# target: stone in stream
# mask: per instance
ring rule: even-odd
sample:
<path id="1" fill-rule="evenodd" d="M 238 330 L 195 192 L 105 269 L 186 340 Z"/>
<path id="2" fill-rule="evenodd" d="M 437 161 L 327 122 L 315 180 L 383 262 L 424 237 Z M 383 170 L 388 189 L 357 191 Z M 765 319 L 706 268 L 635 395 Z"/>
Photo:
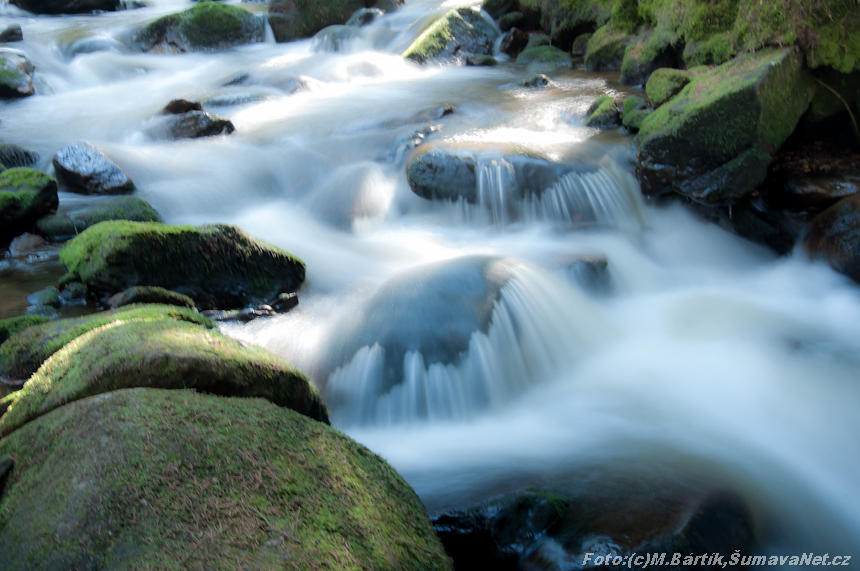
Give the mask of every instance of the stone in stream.
<path id="1" fill-rule="evenodd" d="M 524 87 L 531 88 L 541 88 L 549 86 L 551 82 L 549 78 L 543 74 L 538 74 L 524 81 L 520 84 Z"/>
<path id="2" fill-rule="evenodd" d="M 79 142 L 65 147 L 57 151 L 52 162 L 59 180 L 73 192 L 84 194 L 123 194 L 132 192 L 135 188 L 134 184 L 128 176 L 122 169 L 109 159 L 95 146 L 86 142 Z"/>
<path id="3" fill-rule="evenodd" d="M 112 295 L 134 286 L 157 286 L 189 296 L 203 309 L 232 309 L 265 302 L 282 293 L 295 291 L 304 281 L 305 267 L 302 261 L 280 249 L 255 239 L 237 227 L 224 225 L 196 227 L 122 221 L 109 221 L 94 225 L 66 244 L 60 254 L 60 259 L 70 272 L 63 282 L 79 281 L 85 283 L 93 293 Z"/>
<path id="4" fill-rule="evenodd" d="M 39 154 L 33 151 L 30 151 L 14 144 L 4 143 L 0 143 L 0 162 L 4 168 L 25 167 L 32 167 L 39 162 L 40 158 Z"/>
<path id="5" fill-rule="evenodd" d="M 4 319 L 0 320 L 0 346 L 9 338 L 17 333 L 35 325 L 46 323 L 51 320 L 45 316 L 28 315 Z"/>
<path id="6" fill-rule="evenodd" d="M 354 12 L 346 22 L 345 25 L 349 26 L 362 27 L 370 24 L 383 15 L 385 14 L 381 9 L 375 8 L 360 8 Z"/>
<path id="7" fill-rule="evenodd" d="M 163 109 L 162 113 L 167 114 L 183 114 L 192 111 L 202 111 L 203 109 L 200 102 L 193 102 L 182 99 L 177 99 L 172 101 Z"/>
<path id="8" fill-rule="evenodd" d="M 503 38 L 500 47 L 501 52 L 515 59 L 525 48 L 529 40 L 529 35 L 517 28 L 511 28 Z"/>
<path id="9" fill-rule="evenodd" d="M 195 305 L 193 300 L 187 296 L 160 287 L 144 286 L 136 286 L 111 296 L 107 304 L 113 309 L 134 304 L 154 304 L 169 305 L 191 309 L 195 309 Z"/>
<path id="10" fill-rule="evenodd" d="M 820 259 L 826 261 L 837 271 L 860 283 L 860 195 L 853 195 L 838 202 L 821 213 L 813 219 L 809 226 L 804 244 L 805 250 L 812 259 Z"/>
<path id="11" fill-rule="evenodd" d="M 641 124 L 651 111 L 648 107 L 647 102 L 639 96 L 629 96 L 624 102 L 622 109 L 622 125 L 630 132 L 635 134 L 639 131 Z"/>
<path id="12" fill-rule="evenodd" d="M 598 29 L 588 40 L 585 55 L 585 63 L 587 71 L 620 71 L 626 49 L 633 39 L 629 34 L 623 31 L 614 29 L 610 24 Z"/>
<path id="13" fill-rule="evenodd" d="M 62 286 L 60 293 L 61 298 L 64 304 L 85 303 L 88 295 L 88 290 L 85 284 L 77 282 L 71 282 Z"/>
<path id="14" fill-rule="evenodd" d="M 748 199 L 765 178 L 774 153 L 794 130 L 800 118 L 808 107 L 815 89 L 810 75 L 804 64 L 803 55 L 793 48 L 779 50 L 769 49 L 741 56 L 724 65 L 693 79 L 678 95 L 644 120 L 636 140 L 639 176 L 643 194 L 654 195 L 674 191 L 694 200 L 713 205 L 737 203 Z"/>
<path id="15" fill-rule="evenodd" d="M 590 127 L 598 129 L 609 129 L 617 127 L 621 122 L 621 118 L 615 101 L 610 95 L 603 95 L 593 102 L 591 106 L 587 109 L 583 123 L 586 127 Z"/>
<path id="16" fill-rule="evenodd" d="M 56 308 L 61 307 L 62 303 L 59 290 L 55 286 L 51 286 L 27 296 L 27 301 L 34 306 L 46 306 Z"/>
<path id="17" fill-rule="evenodd" d="M 35 92 L 32 75 L 34 71 L 34 66 L 24 54 L 17 50 L 9 48 L 0 48 L 0 98 L 11 99 L 32 96 Z"/>
<path id="18" fill-rule="evenodd" d="M 328 0 L 311 3 L 297 2 L 293 0 L 268 0 L 268 19 L 276 41 L 281 42 L 287 42 L 312 36 L 328 26 L 345 24 L 361 9 L 377 9 L 383 12 L 388 12 L 392 11 L 402 4 L 402 0 Z"/>
<path id="19" fill-rule="evenodd" d="M 175 114 L 169 114 L 158 118 L 155 125 L 147 129 L 147 134 L 154 139 L 162 139 L 171 140 L 206 137 L 232 134 L 236 129 L 230 120 L 199 110 L 193 110 L 188 112 Z"/>
<path id="20" fill-rule="evenodd" d="M 301 569 L 342 569 L 346 563 L 357 569 L 397 568 L 407 571 L 451 571 L 451 565 L 416 493 L 383 459 L 331 427 L 260 399 L 216 397 L 193 392 L 137 388 L 115 391 L 68 404 L 27 424 L 0 442 L 0 454 L 18 458 L 0 498 L 0 544 L 7 570 L 60 569 L 281 569 L 289 561 Z"/>
<path id="21" fill-rule="evenodd" d="M 0 34 L 0 43 L 10 43 L 14 42 L 23 41 L 23 35 L 21 27 L 19 24 L 14 24 L 5 28 Z"/>
<path id="22" fill-rule="evenodd" d="M 75 236 L 89 227 L 101 222 L 112 220 L 124 220 L 142 222 L 162 222 L 161 217 L 147 202 L 135 196 L 121 196 L 107 200 L 84 210 L 61 215 L 51 215 L 41 218 L 36 224 L 36 231 L 52 241 L 62 241 Z"/>
<path id="23" fill-rule="evenodd" d="M 28 233 L 24 233 L 13 240 L 9 245 L 9 254 L 12 256 L 22 256 L 40 249 L 47 245 L 47 241 L 40 236 Z"/>
<path id="24" fill-rule="evenodd" d="M 57 183 L 54 178 L 38 170 L 27 168 L 11 168 L 0 173 L 0 244 L 7 243 L 17 236 L 32 229 L 37 220 L 58 207 Z"/>
<path id="25" fill-rule="evenodd" d="M 11 3 L 24 10 L 37 14 L 48 14 L 52 15 L 67 14 L 81 14 L 104 11 L 115 11 L 119 9 L 120 3 L 116 0 L 10 0 Z"/>
<path id="26" fill-rule="evenodd" d="M 403 52 L 403 56 L 419 63 L 457 63 L 471 55 L 490 54 L 498 32 L 485 14 L 468 7 L 449 10 L 432 24 Z"/>
<path id="27" fill-rule="evenodd" d="M 517 63 L 526 65 L 530 73 L 538 73 L 549 72 L 561 69 L 571 69 L 573 64 L 571 57 L 566 53 L 556 47 L 545 45 L 536 47 L 528 47 L 521 52 L 517 57 Z"/>
<path id="28" fill-rule="evenodd" d="M 135 41 L 139 43 L 143 52 L 168 53 L 177 53 L 221 50 L 252 43 L 262 42 L 264 38 L 264 21 L 246 10 L 232 5 L 212 2 L 203 2 L 183 12 L 162 17 L 150 23 L 135 35 Z"/>
<path id="29" fill-rule="evenodd" d="M 498 65 L 498 60 L 494 57 L 490 55 L 486 54 L 482 54 L 478 55 L 471 55 L 467 56 L 465 62 L 467 66 L 484 67 L 494 66 Z"/>
<path id="30" fill-rule="evenodd" d="M 335 53 L 340 52 L 347 48 L 351 42 L 362 37 L 362 32 L 357 26 L 337 25 L 333 25 L 325 28 L 315 35 L 314 34 L 312 47 L 314 51 L 321 52 L 330 52 Z"/>
<path id="31" fill-rule="evenodd" d="M 645 84 L 653 72 L 659 68 L 674 68 L 680 65 L 680 58 L 678 54 L 679 46 L 683 46 L 683 38 L 677 33 L 664 30 L 648 33 L 637 42 L 627 47 L 622 61 L 620 82 L 628 84 Z"/>

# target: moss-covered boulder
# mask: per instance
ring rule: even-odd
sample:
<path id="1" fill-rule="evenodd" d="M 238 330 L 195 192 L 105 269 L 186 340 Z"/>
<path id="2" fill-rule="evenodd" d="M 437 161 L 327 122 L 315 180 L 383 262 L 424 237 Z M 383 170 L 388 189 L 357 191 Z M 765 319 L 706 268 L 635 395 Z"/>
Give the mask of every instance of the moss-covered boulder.
<path id="1" fill-rule="evenodd" d="M 522 12 L 515 11 L 503 15 L 503 16 L 498 19 L 498 24 L 501 31 L 506 32 L 515 27 L 520 27 L 525 23 L 526 19 Z"/>
<path id="2" fill-rule="evenodd" d="M 587 71 L 620 71 L 622 65 L 626 49 L 633 39 L 627 31 L 617 30 L 608 25 L 597 30 L 588 41 L 585 54 L 585 62 Z"/>
<path id="3" fill-rule="evenodd" d="M 490 54 L 498 31 L 483 13 L 467 7 L 447 11 L 434 22 L 403 52 L 403 56 L 420 63 L 432 62 L 443 63 L 458 62 L 471 54 Z"/>
<path id="4" fill-rule="evenodd" d="M 801 53 L 793 48 L 779 50 L 766 50 L 742 56 L 692 80 L 674 99 L 660 107 L 643 122 L 636 141 L 642 190 L 647 196 L 675 191 L 695 200 L 710 204 L 732 204 L 748 198 L 765 178 L 773 155 L 792 132 L 809 105 L 815 90 Z"/>
<path id="5" fill-rule="evenodd" d="M 0 98 L 18 98 L 32 96 L 35 92 L 32 77 L 34 67 L 30 60 L 19 51 L 9 48 L 0 48 Z"/>
<path id="6" fill-rule="evenodd" d="M 268 0 L 268 19 L 275 38 L 277 42 L 286 42 L 302 38 L 311 37 L 328 26 L 345 24 L 358 9 L 375 7 L 387 12 L 394 9 L 401 4 L 403 0 L 324 0 L 320 1 L 300 0 Z"/>
<path id="7" fill-rule="evenodd" d="M 17 236 L 31 229 L 39 218 L 47 214 L 58 206 L 57 183 L 54 178 L 38 170 L 27 168 L 11 168 L 0 173 L 0 244 L 5 244 Z"/>
<path id="8" fill-rule="evenodd" d="M 80 336 L 55 353 L 31 376 L 22 389 L 5 397 L 0 407 L 7 410 L 0 418 L 0 435 L 7 435 L 27 423 L 65 404 L 91 396 L 124 388 L 138 387 L 172 389 L 194 388 L 198 391 L 226 396 L 265 398 L 276 405 L 289 408 L 316 420 L 329 422 L 326 408 L 306 377 L 281 359 L 262 349 L 252 347 L 191 323 L 162 319 L 153 321 L 139 320 L 109 323 Z"/>
<path id="9" fill-rule="evenodd" d="M 0 377 L 8 380 L 25 381 L 52 355 L 66 345 L 83 334 L 108 324 L 117 324 L 133 321 L 154 321 L 170 319 L 188 322 L 210 328 L 215 328 L 214 322 L 192 310 L 173 306 L 159 305 L 134 305 L 111 311 L 103 312 L 83 317 L 53 321 L 29 326 L 10 336 L 8 340 L 0 346 Z"/>
<path id="10" fill-rule="evenodd" d="M 30 327 L 48 322 L 50 319 L 43 316 L 28 315 L 0 320 L 0 344 L 4 343 L 7 339 L 13 335 Z"/>
<path id="11" fill-rule="evenodd" d="M 667 31 L 658 31 L 648 35 L 636 43 L 629 46 L 625 49 L 624 56 L 621 67 L 621 75 L 620 82 L 628 84 L 644 84 L 655 70 L 662 67 L 674 67 L 678 65 L 677 50 L 676 46 L 681 41 L 677 34 Z"/>
<path id="12" fill-rule="evenodd" d="M 62 14 L 79 14 L 104 11 L 114 11 L 120 8 L 121 2 L 117 0 L 10 0 L 10 3 L 35 14 L 49 14 L 53 15 Z"/>
<path id="13" fill-rule="evenodd" d="M 161 53 L 175 53 L 219 50 L 264 41 L 264 21 L 246 10 L 236 6 L 218 2 L 202 2 L 183 12 L 162 17 L 152 22 L 135 35 L 135 40 L 140 43 L 142 51 Z"/>
<path id="14" fill-rule="evenodd" d="M 632 133 L 637 133 L 639 130 L 643 121 L 651 112 L 645 100 L 637 96 L 630 96 L 624 102 L 622 110 L 622 124 L 626 129 Z"/>
<path id="15" fill-rule="evenodd" d="M 24 167 L 32 167 L 41 160 L 39 154 L 21 147 L 19 145 L 8 143 L 2 143 L 0 146 L 0 162 L 5 168 Z"/>
<path id="16" fill-rule="evenodd" d="M 586 112 L 583 124 L 588 127 L 599 129 L 608 129 L 613 128 L 619 125 L 621 120 L 615 100 L 610 95 L 604 95 L 593 102 Z"/>
<path id="17" fill-rule="evenodd" d="M 326 425 L 262 400 L 216 397 L 185 391 L 135 389 L 116 391 L 69 404 L 30 423 L 0 441 L 0 453 L 17 459 L 0 502 L 0 548 L 8 571 L 81 568 L 96 569 L 278 569 L 285 568 L 451 570 L 450 563 L 416 494 L 388 464 L 365 448 Z"/>
<path id="18" fill-rule="evenodd" d="M 36 232 L 52 241 L 58 241 L 68 239 L 84 231 L 89 227 L 101 222 L 113 220 L 122 220 L 142 222 L 162 222 L 161 216 L 145 201 L 135 196 L 123 196 L 110 199 L 97 205 L 84 210 L 62 215 L 52 215 L 41 218 L 36 225 Z"/>
<path id="19" fill-rule="evenodd" d="M 551 44 L 550 39 L 548 35 L 544 33 L 531 33 L 529 36 L 529 40 L 527 44 L 525 49 L 529 49 L 538 47 L 543 46 L 547 46 Z"/>
<path id="20" fill-rule="evenodd" d="M 102 151 L 90 143 L 82 141 L 59 149 L 53 158 L 52 163 L 58 178 L 70 191 L 85 194 L 124 194 L 134 191 L 135 185 L 125 172 L 105 155 Z"/>
<path id="21" fill-rule="evenodd" d="M 715 34 L 703 40 L 695 41 L 697 40 L 690 41 L 685 45 L 683 53 L 683 59 L 687 68 L 691 68 L 703 65 L 721 65 L 732 59 L 736 55 L 736 51 L 731 34 L 727 32 L 725 33 Z"/>
<path id="22" fill-rule="evenodd" d="M 535 47 L 528 47 L 517 56 L 517 63 L 526 65 L 529 73 L 540 73 L 552 71 L 560 69 L 568 69 L 572 68 L 573 63 L 570 55 L 555 47 L 546 45 Z"/>
<path id="23" fill-rule="evenodd" d="M 578 35 L 575 39 L 572 44 L 571 50 L 571 54 L 575 56 L 584 56 L 586 52 L 587 48 L 588 42 L 594 34 L 590 32 L 589 32 Z"/>
<path id="24" fill-rule="evenodd" d="M 822 212 L 811 221 L 804 245 L 806 251 L 811 258 L 825 260 L 837 271 L 860 283 L 860 195 L 854 195 L 840 201 Z"/>
<path id="25" fill-rule="evenodd" d="M 108 303 L 113 309 L 134 304 L 155 304 L 170 305 L 195 309 L 194 301 L 189 297 L 160 287 L 144 286 L 136 286 L 124 291 L 116 294 L 110 298 Z"/>
<path id="26" fill-rule="evenodd" d="M 648 97 L 655 106 L 661 106 L 679 93 L 691 81 L 692 77 L 689 72 L 668 68 L 662 68 L 654 71 L 647 81 L 646 88 L 646 93 Z"/>
<path id="27" fill-rule="evenodd" d="M 305 266 L 301 260 L 277 248 L 254 239 L 237 227 L 222 225 L 197 227 L 121 221 L 109 221 L 94 225 L 66 244 L 60 254 L 60 259 L 70 272 L 69 281 L 82 281 L 93 291 L 111 295 L 135 286 L 156 286 L 188 295 L 203 309 L 229 309 L 267 301 L 282 293 L 295 291 L 305 279 Z"/>

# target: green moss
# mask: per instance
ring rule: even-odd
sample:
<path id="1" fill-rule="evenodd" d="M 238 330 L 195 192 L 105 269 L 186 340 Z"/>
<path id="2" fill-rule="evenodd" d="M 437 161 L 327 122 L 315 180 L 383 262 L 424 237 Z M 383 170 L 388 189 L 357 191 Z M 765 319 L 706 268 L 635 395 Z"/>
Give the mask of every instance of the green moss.
<path id="1" fill-rule="evenodd" d="M 698 41 L 691 41 L 686 44 L 683 55 L 684 60 L 688 68 L 704 65 L 721 65 L 733 58 L 736 54 L 733 37 L 729 32 L 712 35 L 708 40 Z"/>
<path id="2" fill-rule="evenodd" d="M 629 34 L 635 33 L 641 22 L 638 11 L 638 0 L 616 0 L 612 10 L 612 14 L 611 23 L 614 29 L 626 32 Z"/>
<path id="3" fill-rule="evenodd" d="M 621 68 L 621 82 L 626 83 L 644 83 L 655 69 L 662 66 L 664 62 L 671 59 L 669 55 L 675 48 L 680 39 L 676 33 L 666 30 L 660 30 L 648 34 L 638 42 L 629 46 L 625 50 L 624 57 Z"/>
<path id="4" fill-rule="evenodd" d="M 98 223 L 111 220 L 124 220 L 142 222 L 162 222 L 161 217 L 147 202 L 135 196 L 123 196 L 108 200 L 85 210 L 62 216 L 53 215 L 42 218 L 37 222 L 36 229 L 38 233 L 52 240 L 64 239 L 82 232 L 89 227 Z"/>
<path id="5" fill-rule="evenodd" d="M 497 31 L 484 20 L 479 13 L 467 7 L 448 11 L 427 28 L 402 54 L 405 57 L 421 63 L 450 56 L 449 49 L 452 42 L 459 44 L 461 51 L 478 54 L 489 53 L 492 47 L 492 40 L 497 36 Z"/>
<path id="6" fill-rule="evenodd" d="M 52 355 L 74 339 L 88 332 L 108 324 L 134 320 L 158 320 L 171 319 L 188 322 L 210 328 L 215 328 L 214 322 L 192 310 L 173 306 L 151 305 L 133 305 L 120 309 L 72 319 L 65 319 L 30 327 L 12 336 L 0 346 L 0 377 L 19 380 L 26 380 Z"/>
<path id="7" fill-rule="evenodd" d="M 550 38 L 546 34 L 538 33 L 536 34 L 531 34 L 527 43 L 525 50 L 542 46 L 546 46 L 550 45 Z"/>
<path id="8" fill-rule="evenodd" d="M 272 28 L 276 41 L 285 42 L 312 36 L 327 26 L 344 24 L 355 11 L 366 6 L 364 2 L 357 0 L 297 0 L 293 1 L 274 1 L 269 3 L 269 22 Z M 402 3 L 396 0 L 392 3 L 396 5 Z"/>
<path id="9" fill-rule="evenodd" d="M 138 35 L 138 39 L 150 49 L 169 35 L 180 36 L 172 40 L 174 44 L 181 47 L 180 51 L 194 51 L 229 47 L 262 40 L 262 21 L 246 10 L 235 6 L 219 2 L 201 2 L 189 10 L 157 19 L 144 28 Z"/>
<path id="10" fill-rule="evenodd" d="M 18 192 L 24 190 L 26 191 L 39 192 L 46 188 L 52 186 L 56 189 L 56 180 L 52 177 L 41 171 L 30 168 L 18 167 L 20 168 L 10 168 L 0 174 L 0 189 L 6 190 L 13 189 Z"/>
<path id="11" fill-rule="evenodd" d="M 860 71 L 860 8 L 846 13 L 844 17 L 815 28 L 816 38 L 807 51 L 808 55 L 808 65 L 813 68 L 828 66 L 844 74 L 849 74 L 854 71 Z"/>
<path id="12" fill-rule="evenodd" d="M 116 308 L 137 303 L 142 303 L 170 305 L 192 309 L 196 308 L 194 302 L 190 297 L 163 288 L 147 286 L 136 286 L 115 295 L 110 298 L 110 302 L 111 307 Z"/>
<path id="13" fill-rule="evenodd" d="M 655 106 L 662 105 L 680 92 L 691 80 L 691 73 L 668 68 L 662 68 L 653 72 L 646 85 L 646 94 Z"/>
<path id="14" fill-rule="evenodd" d="M 414 491 L 383 460 L 330 427 L 262 400 L 215 397 L 184 391 L 133 389 L 108 393 L 59 408 L 0 441 L 0 451 L 17 460 L 0 503 L 0 542 L 9 571 L 48 567 L 67 569 L 78 567 L 121 569 L 318 569 L 435 571 L 451 569 L 449 562 Z"/>
<path id="15" fill-rule="evenodd" d="M 642 98 L 634 95 L 629 97 L 625 99 L 622 112 L 624 116 L 625 116 L 634 111 L 646 109 L 647 107 L 647 102 Z"/>
<path id="16" fill-rule="evenodd" d="M 584 122 L 585 126 L 599 129 L 604 128 L 610 128 L 616 126 L 619 121 L 617 105 L 612 97 L 605 95 L 597 99 L 590 107 L 587 111 Z"/>
<path id="17" fill-rule="evenodd" d="M 591 71 L 595 71 L 619 69 L 622 63 L 626 46 L 631 38 L 627 32 L 615 29 L 609 26 L 604 26 L 597 30 L 589 40 L 586 48 L 585 59 L 586 68 Z"/>
<path id="18" fill-rule="evenodd" d="M 573 43 L 571 50 L 572 54 L 581 56 L 585 54 L 587 47 L 588 42 L 594 34 L 591 33 L 584 33 L 576 37 Z"/>
<path id="19" fill-rule="evenodd" d="M 538 73 L 550 71 L 563 68 L 571 68 L 573 64 L 570 55 L 555 47 L 547 45 L 544 45 L 523 50 L 517 57 L 517 63 L 527 65 L 528 69 L 530 73 Z"/>
<path id="20" fill-rule="evenodd" d="M 507 31 L 514 27 L 517 27 L 525 21 L 525 16 L 520 12 L 512 12 L 502 16 L 498 22 L 499 26 L 502 31 Z"/>
<path id="21" fill-rule="evenodd" d="M 137 285 L 162 287 L 191 297 L 203 308 L 235 308 L 251 303 L 268 301 L 280 293 L 295 291 L 304 280 L 305 266 L 301 260 L 274 247 L 252 238 L 236 227 L 221 225 L 197 227 L 123 221 L 109 221 L 94 225 L 66 244 L 60 254 L 60 260 L 77 279 L 86 283 L 91 290 L 113 294 Z"/>
<path id="22" fill-rule="evenodd" d="M 26 231 L 31 230 L 33 225 L 39 217 L 47 213 L 58 206 L 57 184 L 54 178 L 40 171 L 29 168 L 11 168 L 0 172 L 0 243 L 3 243 Z"/>
<path id="23" fill-rule="evenodd" d="M 17 333 L 33 326 L 49 322 L 49 318 L 41 316 L 29 315 L 0 320 L 0 344 L 4 343 L 8 338 Z"/>

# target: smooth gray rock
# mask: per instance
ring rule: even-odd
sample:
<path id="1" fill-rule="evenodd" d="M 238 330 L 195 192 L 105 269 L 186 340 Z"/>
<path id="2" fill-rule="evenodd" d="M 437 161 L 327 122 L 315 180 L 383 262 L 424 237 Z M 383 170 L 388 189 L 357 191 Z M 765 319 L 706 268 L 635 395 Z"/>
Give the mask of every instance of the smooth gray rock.
<path id="1" fill-rule="evenodd" d="M 135 188 L 134 184 L 125 172 L 108 158 L 95 146 L 86 142 L 79 142 L 59 149 L 52 160 L 58 179 L 66 185 L 71 191 L 84 194 L 120 194 L 132 192 Z"/>

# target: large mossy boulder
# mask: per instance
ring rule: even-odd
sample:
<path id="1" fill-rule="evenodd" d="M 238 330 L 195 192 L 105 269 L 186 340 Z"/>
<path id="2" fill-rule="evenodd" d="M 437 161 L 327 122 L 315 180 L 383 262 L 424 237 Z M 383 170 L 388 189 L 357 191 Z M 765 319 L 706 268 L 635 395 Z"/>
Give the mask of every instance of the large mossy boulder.
<path id="1" fill-rule="evenodd" d="M 52 15 L 63 14 L 80 14 L 103 11 L 114 11 L 119 9 L 121 4 L 118 0 L 10 0 L 10 3 L 15 5 L 24 10 L 37 14 L 48 14 Z"/>
<path id="2" fill-rule="evenodd" d="M 804 246 L 811 258 L 826 260 L 834 269 L 860 283 L 860 193 L 844 199 L 823 211 L 813 219 L 809 226 Z"/>
<path id="3" fill-rule="evenodd" d="M 62 148 L 57 151 L 52 161 L 57 177 L 70 191 L 83 194 L 106 194 L 110 195 L 130 193 L 135 190 L 135 185 L 125 172 L 105 155 L 102 151 L 90 143 L 82 141 Z"/>
<path id="4" fill-rule="evenodd" d="M 628 46 L 625 50 L 621 68 L 621 75 L 620 82 L 628 84 L 644 84 L 655 70 L 662 67 L 674 67 L 679 64 L 675 46 L 680 42 L 680 38 L 677 34 L 666 31 L 659 31 L 648 35 L 636 43 Z"/>
<path id="5" fill-rule="evenodd" d="M 111 295 L 135 286 L 156 286 L 188 295 L 203 309 L 230 309 L 271 300 L 279 294 L 296 291 L 305 279 L 305 267 L 301 260 L 277 248 L 255 239 L 237 227 L 222 225 L 198 227 L 122 221 L 109 221 L 92 226 L 65 245 L 59 258 L 69 271 L 68 281 L 80 281 L 86 283 L 90 290 Z"/>
<path id="6" fill-rule="evenodd" d="M 374 7 L 387 12 L 395 9 L 398 5 L 402 4 L 402 0 L 324 0 L 320 1 L 302 0 L 268 0 L 268 19 L 276 41 L 282 43 L 313 36 L 326 27 L 334 25 L 343 25 L 348 23 L 354 13 L 361 9 Z"/>
<path id="7" fill-rule="evenodd" d="M 37 220 L 58 207 L 57 183 L 54 178 L 38 170 L 27 168 L 11 168 L 0 173 L 0 244 L 5 244 L 17 236 L 32 229 Z"/>
<path id="8" fill-rule="evenodd" d="M 654 71 L 649 78 L 646 84 L 646 94 L 653 104 L 658 107 L 662 105 L 681 92 L 686 85 L 690 83 L 692 77 L 689 72 L 670 68 L 662 68 Z"/>
<path id="9" fill-rule="evenodd" d="M 635 38 L 625 31 L 617 30 L 608 25 L 597 30 L 588 40 L 585 55 L 585 63 L 587 71 L 620 71 L 623 63 L 626 48 Z"/>
<path id="10" fill-rule="evenodd" d="M 538 73 L 554 71 L 560 69 L 570 69 L 573 65 L 572 59 L 570 55 L 555 47 L 547 45 L 542 45 L 535 47 L 528 47 L 517 56 L 517 63 L 526 65 L 529 73 Z"/>
<path id="11" fill-rule="evenodd" d="M 327 425 L 260 399 L 224 398 L 183 391 L 132 389 L 111 392 L 66 405 L 29 423 L 0 442 L 0 453 L 17 458 L 0 501 L 0 548 L 7 571 L 36 571 L 52 569 L 251 569 L 400 569 L 408 571 L 450 571 L 451 565 L 415 492 L 384 460 Z"/>
<path id="12" fill-rule="evenodd" d="M 583 124 L 587 127 L 598 129 L 610 129 L 618 126 L 621 122 L 621 116 L 615 101 L 610 95 L 603 95 L 593 102 L 587 110 L 584 119 Z"/>
<path id="13" fill-rule="evenodd" d="M 265 399 L 279 406 L 289 408 L 319 421 L 329 422 L 326 408 L 306 377 L 281 359 L 262 349 L 250 346 L 197 325 L 168 318 L 154 321 L 134 320 L 107 323 L 76 338 L 54 354 L 29 379 L 21 389 L 1 399 L 0 410 L 7 409 L 0 419 L 0 435 L 7 435 L 29 422 L 63 405 L 91 396 L 119 389 L 141 387 L 177 390 L 187 388 L 218 395 Z"/>
<path id="14" fill-rule="evenodd" d="M 35 92 L 32 75 L 35 67 L 26 56 L 17 50 L 9 48 L 0 48 L 0 98 L 18 98 L 32 96 Z"/>
<path id="15" fill-rule="evenodd" d="M 660 107 L 643 122 L 636 141 L 642 190 L 647 196 L 674 191 L 706 204 L 731 204 L 747 199 L 765 178 L 774 153 L 791 134 L 809 105 L 815 90 L 802 54 L 793 48 L 779 50 L 771 49 L 742 56 L 694 79 L 672 100 Z"/>
<path id="16" fill-rule="evenodd" d="M 78 337 L 106 325 L 135 321 L 161 321 L 169 319 L 188 322 L 214 329 L 215 324 L 208 318 L 190 309 L 164 305 L 137 305 L 77 318 L 65 319 L 39 324 L 32 324 L 12 335 L 0 347 L 0 378 L 17 381 L 26 381 L 53 354 Z"/>
<path id="17" fill-rule="evenodd" d="M 220 50 L 263 41 L 264 37 L 264 21 L 248 11 L 233 5 L 217 2 L 202 2 L 183 12 L 162 17 L 152 22 L 136 34 L 135 38 L 144 52 L 169 53 L 195 52 Z"/>
<path id="18" fill-rule="evenodd" d="M 448 11 L 427 28 L 401 55 L 420 63 L 426 63 L 432 61 L 439 63 L 458 62 L 469 55 L 490 54 L 499 31 L 480 12 L 468 7 Z"/>
<path id="19" fill-rule="evenodd" d="M 193 300 L 189 297 L 163 288 L 150 286 L 135 286 L 122 292 L 116 294 L 110 298 L 108 303 L 110 307 L 115 309 L 121 307 L 134 304 L 155 304 L 170 305 L 192 309 L 196 307 Z"/>
<path id="20" fill-rule="evenodd" d="M 30 327 L 48 322 L 50 319 L 43 316 L 31 315 L 27 315 L 0 320 L 0 346 L 10 337 Z"/>
<path id="21" fill-rule="evenodd" d="M 63 215 L 51 215 L 40 219 L 36 225 L 36 231 L 50 240 L 57 241 L 70 238 L 82 232 L 91 226 L 101 222 L 113 220 L 122 220 L 142 222 L 162 222 L 161 217 L 147 202 L 135 196 L 124 196 L 110 199 L 97 205 L 84 210 Z"/>

